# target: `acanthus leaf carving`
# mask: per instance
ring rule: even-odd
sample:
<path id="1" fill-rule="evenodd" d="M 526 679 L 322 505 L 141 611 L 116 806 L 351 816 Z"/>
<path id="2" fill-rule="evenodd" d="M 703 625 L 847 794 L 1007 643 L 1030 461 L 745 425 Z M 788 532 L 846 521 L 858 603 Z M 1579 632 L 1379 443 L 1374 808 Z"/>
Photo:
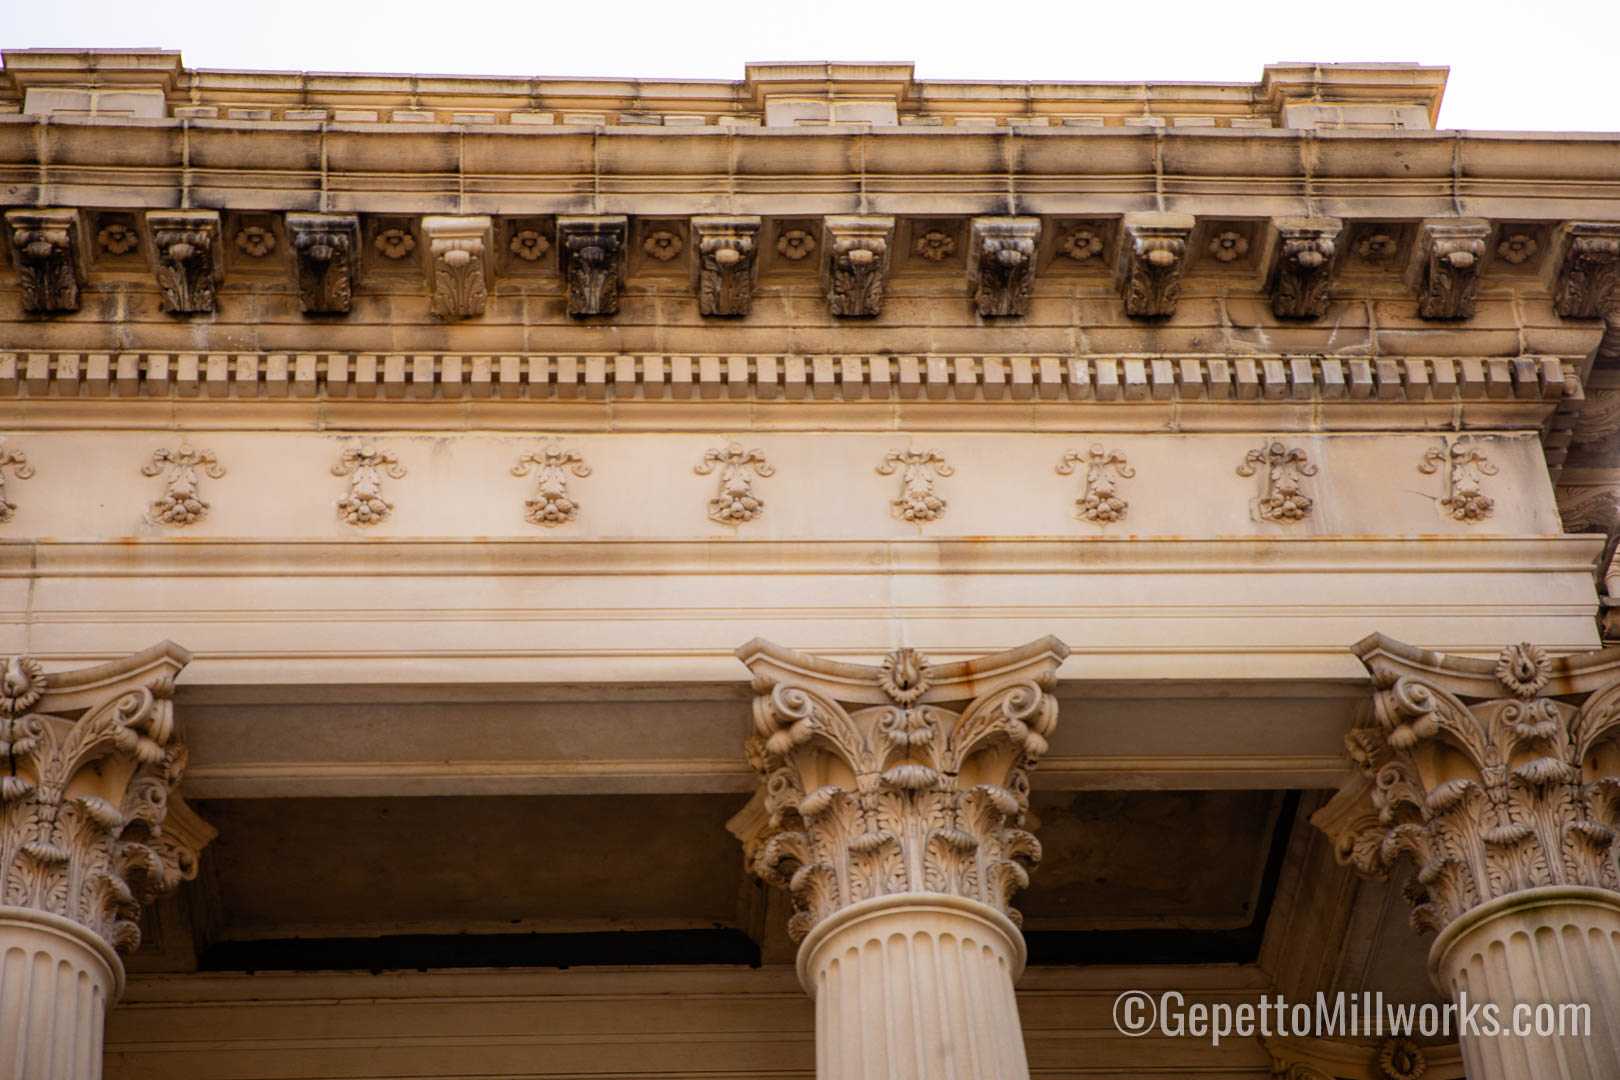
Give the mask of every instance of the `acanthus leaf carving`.
<path id="1" fill-rule="evenodd" d="M 15 479 L 28 479 L 34 475 L 34 468 L 27 460 L 25 453 L 19 449 L 0 445 L 0 524 L 10 522 L 15 515 L 17 506 L 9 500 L 6 484 L 5 467 L 11 467 Z M 5 441 L 0 438 L 1 445 Z"/>
<path id="2" fill-rule="evenodd" d="M 1620 430 L 1620 389 L 1601 387 L 1585 387 L 1584 391 L 1585 399 L 1582 403 L 1573 434 L 1573 442 L 1583 450 L 1592 451 L 1601 450 Z"/>
<path id="3" fill-rule="evenodd" d="M 1007 652 L 946 665 L 933 665 L 917 649 L 896 649 L 879 668 L 824 662 L 756 639 L 737 652 L 754 676 L 754 725 L 745 753 L 761 780 L 762 813 L 746 812 L 733 821 L 756 874 L 789 891 L 796 909 L 788 927 L 796 941 L 833 912 L 861 900 L 900 893 L 938 893 L 974 899 L 1019 921 L 1009 901 L 1040 859 L 1040 844 L 1025 827 L 1030 773 L 1044 753 L 1057 721 L 1055 670 L 1069 650 L 1053 637 Z"/>
<path id="4" fill-rule="evenodd" d="M 531 451 L 523 453 L 511 470 L 512 475 L 521 477 L 529 474 L 532 465 L 537 471 L 535 492 L 525 503 L 525 519 L 534 524 L 553 527 L 572 521 L 578 516 L 579 504 L 568 492 L 566 474 L 570 471 L 577 477 L 589 477 L 591 470 L 578 450 L 564 449 L 552 442 L 538 453 Z"/>
<path id="5" fill-rule="evenodd" d="M 445 319 L 457 319 L 480 316 L 485 312 L 492 275 L 491 255 L 493 231 L 491 217 L 479 215 L 466 217 L 429 216 L 422 219 L 421 228 L 428 241 L 429 256 L 426 268 L 434 313 Z"/>
<path id="6" fill-rule="evenodd" d="M 877 315 L 881 313 L 889 264 L 894 225 L 893 217 L 834 216 L 824 219 L 824 248 L 823 278 L 828 298 L 829 314 L 837 317 Z"/>
<path id="7" fill-rule="evenodd" d="M 148 211 L 147 222 L 152 240 L 154 273 L 161 292 L 164 311 L 176 314 L 212 313 L 216 306 L 216 288 L 223 278 L 223 262 L 219 251 L 220 221 L 217 211 L 188 210 L 184 211 Z"/>
<path id="8" fill-rule="evenodd" d="M 300 309 L 305 314 L 347 314 L 351 308 L 355 255 L 359 247 L 359 224 L 356 215 L 316 214 L 287 214 L 285 221 L 296 261 Z"/>
<path id="9" fill-rule="evenodd" d="M 1331 298 L 1332 273 L 1337 239 L 1343 225 L 1339 219 L 1301 219 L 1285 218 L 1274 221 L 1278 241 L 1276 263 L 1272 276 L 1271 297 L 1273 313 L 1279 318 L 1316 319 L 1325 314 Z"/>
<path id="10" fill-rule="evenodd" d="M 1404 858 L 1418 870 L 1407 890 L 1415 930 L 1440 930 L 1479 904 L 1539 886 L 1579 885 L 1620 891 L 1615 839 L 1620 818 L 1620 681 L 1615 678 L 1615 650 L 1553 658 L 1532 643 L 1508 645 L 1495 661 L 1444 656 L 1373 634 L 1354 648 L 1372 677 L 1373 718 L 1346 735 L 1357 777 L 1312 819 L 1332 837 L 1340 860 L 1366 875 L 1383 878 Z"/>
<path id="11" fill-rule="evenodd" d="M 1180 283 L 1187 264 L 1190 239 L 1196 220 L 1189 215 L 1158 213 L 1127 214 L 1124 221 L 1125 238 L 1120 248 L 1117 278 L 1127 314 L 1133 317 L 1166 317 L 1174 314 L 1178 303 Z"/>
<path id="12" fill-rule="evenodd" d="M 1442 448 L 1430 448 L 1418 466 L 1420 473 L 1434 474 L 1444 469 L 1445 490 L 1436 500 L 1437 507 L 1448 516 L 1469 525 L 1492 515 L 1495 501 L 1483 492 L 1484 477 L 1496 475 L 1499 470 L 1478 446 L 1470 442 L 1456 441 Z"/>
<path id="13" fill-rule="evenodd" d="M 737 525 L 760 518 L 764 509 L 764 500 L 753 492 L 750 470 L 760 477 L 770 477 L 776 469 L 767 463 L 764 453 L 757 448 L 746 450 L 738 443 L 730 443 L 725 448 L 709 449 L 693 470 L 700 475 L 707 475 L 719 469 L 719 486 L 717 494 L 708 501 L 708 518 L 720 524 Z"/>
<path id="14" fill-rule="evenodd" d="M 883 463 L 876 468 L 880 475 L 891 475 L 898 471 L 901 475 L 900 496 L 891 501 L 891 511 L 896 518 L 913 523 L 921 523 L 936 520 L 944 515 L 947 505 L 947 500 L 935 493 L 933 486 L 934 476 L 945 477 L 953 475 L 954 469 L 938 450 L 909 450 L 888 452 Z"/>
<path id="15" fill-rule="evenodd" d="M 561 269 L 566 285 L 568 315 L 580 317 L 617 314 L 625 274 L 628 218 L 616 216 L 562 216 L 556 221 Z"/>
<path id="16" fill-rule="evenodd" d="M 1121 497 L 1118 490 L 1120 480 L 1134 477 L 1135 471 L 1128 463 L 1124 452 L 1106 449 L 1101 444 L 1092 444 L 1085 454 L 1075 450 L 1066 451 L 1056 468 L 1057 474 L 1068 475 L 1074 472 L 1077 464 L 1085 464 L 1084 485 L 1081 496 L 1076 500 L 1077 517 L 1104 525 L 1123 519 L 1128 511 L 1128 502 Z"/>
<path id="17" fill-rule="evenodd" d="M 1620 532 L 1620 488 L 1610 484 L 1596 485 L 1560 485 L 1555 492 L 1557 505 L 1564 532 L 1569 533 L 1595 532 L 1613 534 Z"/>
<path id="18" fill-rule="evenodd" d="M 1281 442 L 1271 441 L 1261 448 L 1248 450 L 1243 463 L 1237 467 L 1237 474 L 1246 477 L 1260 474 L 1263 478 L 1261 495 L 1252 503 L 1258 520 L 1286 523 L 1301 521 L 1309 515 L 1314 502 L 1304 489 L 1304 479 L 1317 473 L 1317 466 L 1310 464 L 1304 449 L 1287 447 Z"/>
<path id="19" fill-rule="evenodd" d="M 382 451 L 371 445 L 364 445 L 358 448 L 348 448 L 343 451 L 337 464 L 331 470 L 334 476 L 349 476 L 347 493 L 337 503 L 339 518 L 348 524 L 362 527 L 384 522 L 390 517 L 394 505 L 382 497 L 382 487 L 385 475 L 397 479 L 406 476 L 406 470 L 392 451 Z"/>
<path id="20" fill-rule="evenodd" d="M 218 462 L 214 451 L 197 449 L 183 443 L 178 449 L 161 448 L 155 451 L 150 462 L 141 467 L 143 475 L 155 476 L 166 471 L 163 495 L 149 504 L 148 516 L 151 523 L 181 526 L 197 523 L 207 516 L 210 504 L 201 498 L 201 474 L 217 479 L 224 476 L 226 469 Z"/>
<path id="21" fill-rule="evenodd" d="M 1485 253 L 1485 242 L 1491 231 L 1491 224 L 1485 220 L 1466 219 L 1462 220 L 1429 220 L 1421 224 L 1417 249 L 1419 254 L 1419 316 L 1425 319 L 1448 320 L 1472 318 L 1475 312 L 1479 273 Z"/>
<path id="22" fill-rule="evenodd" d="M 762 221 L 757 217 L 716 217 L 693 217 L 691 224 L 697 255 L 698 294 L 700 314 L 715 316 L 743 316 L 749 314 L 758 263 L 757 259 L 758 237 Z"/>
<path id="23" fill-rule="evenodd" d="M 77 211 L 69 209 L 19 209 L 6 212 L 14 264 L 18 273 L 23 311 L 37 314 L 78 311 L 80 306 L 80 287 L 86 280 L 85 262 Z"/>
<path id="24" fill-rule="evenodd" d="M 1558 276 L 1554 300 L 1556 313 L 1565 318 L 1597 318 L 1605 315 L 1605 305 L 1620 303 L 1615 298 L 1620 287 L 1620 224 L 1573 222 L 1565 227 L 1568 235 L 1563 261 Z"/>
<path id="25" fill-rule="evenodd" d="M 126 954 L 138 945 L 141 904 L 196 875 L 198 854 L 214 833 L 171 795 L 187 764 L 185 747 L 176 741 L 172 708 L 174 677 L 191 657 L 167 642 L 141 653 L 96 667 L 46 676 L 38 662 L 24 656 L 6 659 L 0 681 L 0 881 L 6 905 L 30 908 L 73 920 Z"/>
<path id="26" fill-rule="evenodd" d="M 1036 249 L 1041 233 L 1041 219 L 1033 217 L 977 217 L 971 222 L 971 244 L 968 257 L 968 282 L 974 292 L 978 315 L 985 317 L 1020 316 L 1027 315 L 1035 275 Z"/>

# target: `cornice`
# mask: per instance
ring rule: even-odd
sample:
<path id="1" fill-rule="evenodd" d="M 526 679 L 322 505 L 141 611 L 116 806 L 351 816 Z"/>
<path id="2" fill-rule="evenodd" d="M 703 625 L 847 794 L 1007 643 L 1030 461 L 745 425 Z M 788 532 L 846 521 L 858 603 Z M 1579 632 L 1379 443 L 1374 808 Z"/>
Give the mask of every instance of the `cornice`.
<path id="1" fill-rule="evenodd" d="M 374 121 L 97 118 L 0 114 L 0 170 L 7 205 L 148 206 L 322 212 L 521 214 L 678 212 L 772 214 L 790 192 L 796 213 L 1116 214 L 1139 211 L 1248 215 L 1425 217 L 1457 214 L 1525 220 L 1614 220 L 1620 195 L 1620 134 L 1025 126 L 889 127 L 839 123 L 816 127 L 504 125 Z"/>

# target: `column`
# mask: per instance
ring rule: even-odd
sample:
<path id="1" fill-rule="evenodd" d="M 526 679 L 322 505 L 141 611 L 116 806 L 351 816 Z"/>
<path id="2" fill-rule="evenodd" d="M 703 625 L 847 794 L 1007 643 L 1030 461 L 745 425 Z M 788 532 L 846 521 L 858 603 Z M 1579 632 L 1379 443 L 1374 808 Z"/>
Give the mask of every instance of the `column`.
<path id="1" fill-rule="evenodd" d="M 1357 775 L 1312 821 L 1332 836 L 1341 860 L 1370 876 L 1384 877 L 1404 858 L 1417 869 L 1408 890 L 1414 929 L 1438 931 L 1428 957 L 1432 981 L 1460 1005 L 1476 1005 L 1479 1029 L 1457 1028 L 1469 1080 L 1601 1080 L 1620 1076 L 1620 878 L 1614 843 L 1620 816 L 1620 649 L 1553 658 L 1532 644 L 1511 645 L 1494 662 L 1446 656 L 1375 635 L 1354 647 L 1373 679 L 1374 716 L 1346 736 Z"/>
<path id="2" fill-rule="evenodd" d="M 1055 672 L 1069 649 L 1050 636 L 1008 652 L 936 666 L 914 649 L 899 649 L 877 667 L 822 660 L 756 639 L 737 652 L 754 676 L 754 726 L 746 752 L 763 785 L 753 804 L 732 823 L 758 875 L 790 891 L 799 980 L 816 1001 L 817 1080 L 1028 1080 L 1028 1071 L 1013 989 L 1026 961 L 1018 914 L 1008 903 L 1040 858 L 1040 844 L 1025 830 L 1029 777 L 1056 726 Z"/>
<path id="3" fill-rule="evenodd" d="M 141 903 L 195 875 L 198 852 L 214 833 L 171 795 L 187 760 L 184 747 L 175 741 L 171 701 L 175 676 L 191 658 L 185 649 L 167 643 L 98 667 L 46 674 L 39 663 L 25 656 L 6 659 L 0 675 L 0 953 L 0 1076 L 7 1080 L 99 1080 L 105 1013 L 122 992 L 124 973 L 120 955 L 138 946 Z"/>

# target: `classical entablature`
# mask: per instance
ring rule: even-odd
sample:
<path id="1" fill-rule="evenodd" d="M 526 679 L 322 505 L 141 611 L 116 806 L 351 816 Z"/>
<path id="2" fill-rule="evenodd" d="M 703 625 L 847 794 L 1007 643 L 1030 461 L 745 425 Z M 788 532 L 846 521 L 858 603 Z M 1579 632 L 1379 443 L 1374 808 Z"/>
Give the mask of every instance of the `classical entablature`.
<path id="1" fill-rule="evenodd" d="M 1601 928 L 1613 880 L 1612 743 L 1595 713 L 1609 692 L 1603 583 L 1620 540 L 1620 186 L 1615 135 L 1435 131 L 1444 70 L 1406 65 L 1272 65 L 1255 84 L 959 83 L 917 80 L 909 64 L 752 64 L 733 82 L 201 72 L 167 52 L 6 51 L 0 90 L 0 648 L 0 782 L 13 798 L 0 850 L 21 873 L 118 863 L 86 917 L 51 941 L 133 1006 L 108 1014 L 108 1076 L 758 1077 L 840 1080 L 849 1053 L 882 1059 L 906 1022 L 918 1050 L 889 1080 L 949 1075 L 932 1016 L 982 1051 L 962 1077 L 1067 1080 L 1086 1073 L 1350 1080 L 1458 1080 L 1481 1050 L 1449 1039 L 1281 1035 L 1203 1043 L 1113 1034 L 1112 996 L 1131 988 L 1226 1003 L 1329 989 L 1437 1003 L 1514 896 L 1557 886 L 1556 917 Z M 1562 784 L 1593 807 L 1561 832 L 1501 831 L 1501 814 Z M 1507 853 L 1473 853 L 1489 886 L 1461 901 L 1430 815 Z M 69 740 L 77 722 L 114 747 L 93 761 L 45 762 L 27 724 Z M 1452 934 L 1433 985 L 1400 888 Z M 906 972 L 948 952 L 989 995 L 974 1001 Z M 1561 878 L 1530 843 L 1567 846 L 1597 870 Z M 79 839 L 67 862 L 29 830 L 53 814 Z M 895 993 L 895 1020 L 846 1007 L 861 986 Z M 0 906 L 79 918 L 39 888 Z M 116 697 L 61 697 L 101 670 Z M 11 705 L 38 674 L 49 688 L 38 706 Z M 1591 754 L 1546 749 L 1591 728 Z M 123 781 L 168 803 L 125 804 Z"/>

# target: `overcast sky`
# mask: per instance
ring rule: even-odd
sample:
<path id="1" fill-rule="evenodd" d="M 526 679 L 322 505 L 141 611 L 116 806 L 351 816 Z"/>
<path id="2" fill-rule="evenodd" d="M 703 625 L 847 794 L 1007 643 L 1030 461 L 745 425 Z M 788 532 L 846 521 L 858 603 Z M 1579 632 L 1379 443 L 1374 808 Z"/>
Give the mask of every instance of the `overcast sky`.
<path id="1" fill-rule="evenodd" d="M 495 75 L 742 78 L 744 62 L 766 60 L 910 60 L 920 79 L 1187 81 L 1257 82 L 1266 62 L 1414 61 L 1452 69 L 1439 124 L 1448 128 L 1620 131 L 1620 0 L 1471 0 L 1351 0 L 1331 3 L 1265 0 L 1065 0 L 896 2 L 892 0 L 758 0 L 747 4 L 680 0 L 377 0 L 371 4 L 337 0 L 0 0 L 0 44 L 6 48 L 154 46 L 181 50 L 188 67 Z"/>

